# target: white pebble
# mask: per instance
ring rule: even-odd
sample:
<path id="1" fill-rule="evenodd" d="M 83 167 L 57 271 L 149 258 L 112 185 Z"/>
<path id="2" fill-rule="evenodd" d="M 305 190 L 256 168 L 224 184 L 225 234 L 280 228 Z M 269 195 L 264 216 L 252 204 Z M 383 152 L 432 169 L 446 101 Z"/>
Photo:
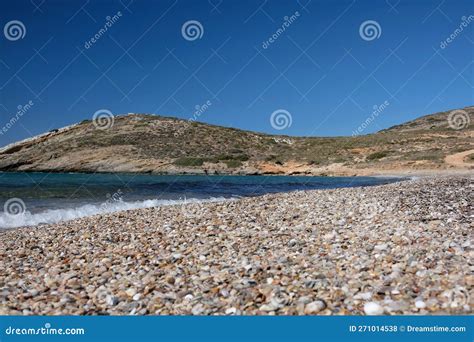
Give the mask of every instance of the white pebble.
<path id="1" fill-rule="evenodd" d="M 364 311 L 366 315 L 382 315 L 384 311 L 383 307 L 378 304 L 374 302 L 369 302 L 364 305 Z"/>
<path id="2" fill-rule="evenodd" d="M 180 253 L 173 253 L 172 255 L 173 259 L 177 260 L 182 258 L 182 254 Z"/>
<path id="3" fill-rule="evenodd" d="M 106 298 L 106 302 L 109 306 L 113 306 L 117 305 L 119 301 L 117 297 L 109 295 L 108 294 Z"/>
<path id="4" fill-rule="evenodd" d="M 416 300 L 415 303 L 416 308 L 421 309 L 427 308 L 426 307 L 426 303 L 424 301 L 420 300 Z"/>
<path id="5" fill-rule="evenodd" d="M 305 314 L 309 314 L 308 315 L 317 313 L 325 309 L 326 308 L 326 304 L 324 301 L 320 300 L 316 300 L 316 301 L 311 302 L 306 305 L 304 311 Z"/>
<path id="6" fill-rule="evenodd" d="M 298 243 L 296 239 L 292 239 L 288 242 L 288 246 L 291 247 L 293 247 L 297 245 L 297 243 Z"/>
<path id="7" fill-rule="evenodd" d="M 372 293 L 370 292 L 367 292 L 363 293 L 359 293 L 354 296 L 354 300 L 355 299 L 370 300 L 372 297 Z"/>
<path id="8" fill-rule="evenodd" d="M 374 248 L 375 250 L 380 251 L 386 250 L 388 248 L 388 244 L 378 244 L 380 245 L 375 245 Z"/>
<path id="9" fill-rule="evenodd" d="M 225 313 L 228 315 L 231 315 L 236 313 L 237 309 L 235 307 L 231 307 L 231 308 L 226 309 Z"/>

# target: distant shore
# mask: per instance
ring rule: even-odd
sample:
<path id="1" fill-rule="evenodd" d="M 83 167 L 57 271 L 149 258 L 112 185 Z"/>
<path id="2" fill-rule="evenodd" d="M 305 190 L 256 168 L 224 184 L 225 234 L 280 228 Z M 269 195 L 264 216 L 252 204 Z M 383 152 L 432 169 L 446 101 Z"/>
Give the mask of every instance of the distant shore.
<path id="1" fill-rule="evenodd" d="M 472 190 L 474 185 L 472 177 L 439 177 L 410 180 L 381 186 L 290 192 L 216 203 L 192 204 L 141 209 L 95 216 L 57 224 L 0 231 L 0 255 L 3 265 L 0 271 L 0 314 L 166 314 L 219 315 L 244 314 L 250 315 L 313 314 L 469 314 L 473 311 L 468 299 L 473 297 L 474 278 L 469 272 L 471 245 Z"/>
<path id="2" fill-rule="evenodd" d="M 236 129 L 156 115 L 131 113 L 113 116 L 111 126 L 102 130 L 94 120 L 87 120 L 19 141 L 0 148 L 0 170 L 6 171 L 81 172 L 99 173 L 106 172 L 122 173 L 182 174 L 289 175 L 335 176 L 368 176 L 380 174 L 437 173 L 448 173 L 453 170 L 472 171 L 474 167 L 473 125 L 469 124 L 470 118 L 474 113 L 474 106 L 456 110 L 464 115 L 466 124 L 456 129 L 450 126 L 450 115 L 454 110 L 432 114 L 374 133 L 332 137 L 275 135 Z"/>
<path id="3" fill-rule="evenodd" d="M 193 175 L 202 175 L 239 176 L 297 176 L 320 177 L 387 177 L 391 178 L 420 177 L 425 177 L 468 176 L 472 174 L 472 170 L 464 168 L 456 169 L 456 168 L 451 169 L 375 169 L 333 170 L 328 173 L 324 172 L 320 173 L 276 172 L 258 172 L 254 171 L 250 172 L 227 172 L 207 173 L 201 170 L 190 170 L 178 172 L 143 172 L 121 171 L 117 172 L 111 171 L 97 171 L 79 170 L 75 171 L 61 170 L 13 170 L 9 171 L 5 170 L 0 170 L 0 174 L 5 173 L 14 173 L 18 172 L 31 173 L 61 173 L 84 174 L 118 174 L 157 175 L 170 176 Z"/>

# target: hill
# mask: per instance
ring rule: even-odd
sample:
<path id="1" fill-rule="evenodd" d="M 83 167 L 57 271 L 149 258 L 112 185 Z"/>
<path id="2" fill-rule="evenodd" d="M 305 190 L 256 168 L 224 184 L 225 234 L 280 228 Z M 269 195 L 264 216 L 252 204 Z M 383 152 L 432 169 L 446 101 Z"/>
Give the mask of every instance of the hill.
<path id="1" fill-rule="evenodd" d="M 104 129 L 97 129 L 97 123 L 89 120 L 12 144 L 0 149 L 0 171 L 96 172 L 186 173 L 254 174 L 362 175 L 388 173 L 400 173 L 421 170 L 470 170 L 473 164 L 473 121 L 474 107 L 467 107 L 450 116 L 451 111 L 424 116 L 416 120 L 386 129 L 374 134 L 345 137 L 293 137 L 278 135 L 270 135 L 166 117 L 142 114 L 132 114 L 114 117 L 111 127 Z"/>

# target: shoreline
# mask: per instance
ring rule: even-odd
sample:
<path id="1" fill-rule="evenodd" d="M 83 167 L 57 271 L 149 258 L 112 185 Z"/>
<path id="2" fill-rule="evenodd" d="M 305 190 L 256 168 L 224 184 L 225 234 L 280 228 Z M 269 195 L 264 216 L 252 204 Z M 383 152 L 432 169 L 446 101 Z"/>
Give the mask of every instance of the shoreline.
<path id="1" fill-rule="evenodd" d="M 92 187 L 103 181 L 109 184 L 107 189 L 102 189 L 104 193 L 114 192 L 114 197 L 101 202 L 91 196 L 80 198 L 67 204 L 66 193 L 61 200 L 61 194 L 55 192 L 58 198 L 33 199 L 23 194 L 10 193 L 10 196 L 24 208 L 24 213 L 17 215 L 9 215 L 4 212 L 0 214 L 0 229 L 51 224 L 92 216 L 143 208 L 173 205 L 184 205 L 190 202 L 212 202 L 245 197 L 255 197 L 270 193 L 280 193 L 303 190 L 367 186 L 372 186 L 410 179 L 408 178 L 384 176 L 378 177 L 317 177 L 265 176 L 256 177 L 246 176 L 206 176 L 202 175 L 194 176 L 187 175 L 179 176 L 123 175 L 112 175 L 126 182 L 132 195 L 123 193 L 120 189 L 124 184 L 119 183 L 115 184 L 105 175 L 86 176 L 82 174 L 56 174 L 59 178 L 54 175 L 43 173 L 34 174 L 27 176 L 17 172 L 11 177 L 5 174 L 2 178 L 2 188 L 9 184 L 21 184 L 23 178 L 27 182 L 34 179 L 47 180 L 45 184 L 55 184 L 59 188 L 62 183 L 71 184 L 75 183 L 78 187 L 83 186 L 83 176 L 92 179 Z M 156 184 L 169 184 L 168 189 L 176 183 L 181 192 L 149 192 L 160 188 L 152 186 Z M 201 189 L 197 186 L 191 186 L 183 190 L 181 181 L 186 182 L 190 181 L 201 185 Z M 228 181 L 232 184 L 233 191 L 226 191 Z M 48 193 L 49 187 L 45 185 L 43 191 Z M 21 194 L 27 198 L 26 204 L 21 198 Z M 140 194 L 138 189 L 148 189 Z M 132 184 L 131 180 L 137 180 L 137 184 Z M 7 203 L 11 200 L 2 197 Z M 128 177 L 129 181 L 122 177 Z"/>
<path id="2" fill-rule="evenodd" d="M 417 177 L 456 176 L 471 176 L 474 165 L 470 165 L 470 168 L 422 169 L 409 169 L 411 168 L 401 169 L 361 168 L 362 169 L 344 168 L 332 170 L 320 171 L 296 172 L 292 171 L 270 172 L 260 171 L 256 169 L 249 172 L 242 171 L 232 172 L 210 172 L 206 173 L 204 170 L 192 169 L 187 171 L 177 172 L 159 172 L 145 171 L 141 172 L 125 171 L 99 171 L 101 170 L 89 171 L 85 170 L 81 171 L 75 171 L 48 169 L 42 170 L 0 170 L 0 174 L 25 173 L 40 173 L 63 174 L 81 174 L 85 175 L 96 174 L 144 175 L 159 176 L 254 176 L 258 177 L 269 176 L 315 177 L 381 177 L 400 178 L 413 176 Z"/>
<path id="3" fill-rule="evenodd" d="M 175 205 L 118 212 L 36 227 L 14 228 L 0 231 L 0 253 L 5 266 L 0 270 L 0 314 L 188 314 L 197 315 L 220 314 L 270 315 L 351 314 L 370 314 L 369 307 L 379 314 L 466 314 L 473 312 L 468 301 L 473 295 L 474 277 L 468 273 L 472 247 L 468 239 L 472 228 L 469 223 L 470 200 L 473 184 L 472 177 L 426 177 L 378 186 L 299 191 L 266 195 L 216 203 Z"/>

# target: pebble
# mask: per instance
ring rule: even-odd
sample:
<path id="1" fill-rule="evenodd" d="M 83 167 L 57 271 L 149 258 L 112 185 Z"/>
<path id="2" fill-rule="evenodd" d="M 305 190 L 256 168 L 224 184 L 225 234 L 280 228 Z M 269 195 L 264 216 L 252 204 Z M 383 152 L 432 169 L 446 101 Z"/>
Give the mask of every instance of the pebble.
<path id="1" fill-rule="evenodd" d="M 0 315 L 28 314 L 37 315 L 149 314 L 154 315 L 243 315 L 382 314 L 405 315 L 420 310 L 423 314 L 468 315 L 473 311 L 469 299 L 474 297 L 474 278 L 472 274 L 472 244 L 466 242 L 472 234 L 472 178 L 458 177 L 423 178 L 378 186 L 290 192 L 209 203 L 189 203 L 183 213 L 182 205 L 147 208 L 93 216 L 55 224 L 0 230 Z"/>
<path id="2" fill-rule="evenodd" d="M 297 245 L 297 243 L 298 243 L 296 239 L 292 239 L 288 242 L 288 246 L 291 247 L 293 247 Z"/>
<path id="3" fill-rule="evenodd" d="M 136 293 L 136 290 L 134 288 L 130 288 L 126 290 L 125 293 L 130 297 L 134 297 Z"/>
<path id="4" fill-rule="evenodd" d="M 317 313 L 323 310 L 327 307 L 326 303 L 322 300 L 317 300 L 306 304 L 304 311 L 304 313 L 308 315 L 312 315 Z"/>
<path id="5" fill-rule="evenodd" d="M 380 245 L 375 245 L 374 248 L 374 250 L 379 251 L 383 251 L 387 249 L 388 248 L 388 244 L 378 244 Z"/>
<path id="6" fill-rule="evenodd" d="M 107 305 L 112 306 L 113 306 L 117 305 L 119 301 L 117 297 L 109 295 L 106 297 L 106 301 Z"/>
<path id="7" fill-rule="evenodd" d="M 382 315 L 384 312 L 384 308 L 377 303 L 373 302 L 369 302 L 364 304 L 364 311 L 366 315 Z"/>
<path id="8" fill-rule="evenodd" d="M 260 311 L 264 311 L 269 312 L 277 310 L 279 307 L 279 305 L 277 303 L 273 302 L 272 303 L 266 304 L 261 305 L 259 309 Z"/>
<path id="9" fill-rule="evenodd" d="M 233 307 L 226 309 L 225 312 L 226 315 L 232 315 L 236 314 L 237 310 L 235 307 Z"/>
<path id="10" fill-rule="evenodd" d="M 421 309 L 427 308 L 425 307 L 427 306 L 425 302 L 421 300 L 416 300 L 415 303 L 416 308 Z"/>
<path id="11" fill-rule="evenodd" d="M 191 313 L 194 315 L 199 315 L 203 313 L 205 309 L 203 304 L 199 303 L 197 304 L 192 308 Z"/>

